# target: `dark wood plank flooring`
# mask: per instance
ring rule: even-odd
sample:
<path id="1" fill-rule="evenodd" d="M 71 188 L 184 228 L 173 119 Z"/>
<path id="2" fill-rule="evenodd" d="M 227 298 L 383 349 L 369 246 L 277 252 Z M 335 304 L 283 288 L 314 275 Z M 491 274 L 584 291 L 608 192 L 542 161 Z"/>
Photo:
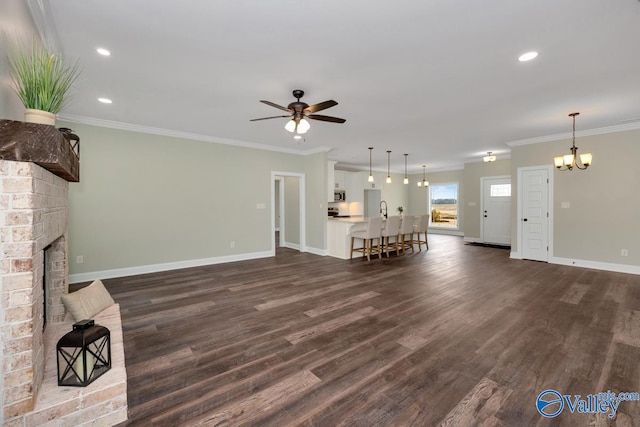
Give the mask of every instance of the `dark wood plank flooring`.
<path id="1" fill-rule="evenodd" d="M 554 419 L 543 418 L 534 407 L 537 395 L 546 388 L 583 396 L 604 391 L 640 392 L 640 276 L 508 259 L 509 250 L 464 244 L 460 237 L 430 235 L 430 250 L 387 259 L 345 261 L 279 248 L 276 257 L 103 281 L 121 308 L 128 382 L 129 419 L 125 426 L 305 425 L 314 426 L 418 426 L 639 425 L 640 402 L 621 402 L 616 419 L 565 411 Z"/>

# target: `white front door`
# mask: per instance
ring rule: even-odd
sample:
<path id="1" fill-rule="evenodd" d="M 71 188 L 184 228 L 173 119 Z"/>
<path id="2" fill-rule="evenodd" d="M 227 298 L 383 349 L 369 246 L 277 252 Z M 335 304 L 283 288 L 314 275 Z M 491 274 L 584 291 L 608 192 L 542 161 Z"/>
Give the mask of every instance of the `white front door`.
<path id="1" fill-rule="evenodd" d="M 484 242 L 502 245 L 511 245 L 511 181 L 510 177 L 494 177 L 492 178 L 481 178 L 482 184 L 482 207 L 481 211 L 482 217 L 482 239 Z"/>
<path id="2" fill-rule="evenodd" d="M 520 219 L 522 227 L 522 258 L 527 259 L 541 261 L 548 261 L 549 229 L 549 179 L 549 173 L 548 169 L 537 169 L 523 170 L 522 175 L 521 188 L 522 206 Z"/>

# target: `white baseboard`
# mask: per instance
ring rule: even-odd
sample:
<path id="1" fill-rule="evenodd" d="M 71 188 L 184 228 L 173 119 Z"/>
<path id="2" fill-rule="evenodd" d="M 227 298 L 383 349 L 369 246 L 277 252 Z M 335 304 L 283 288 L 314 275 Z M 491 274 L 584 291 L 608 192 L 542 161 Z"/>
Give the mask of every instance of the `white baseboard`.
<path id="1" fill-rule="evenodd" d="M 586 268 L 588 268 L 606 271 L 618 272 L 632 274 L 640 274 L 640 266 L 621 264 L 610 263 L 595 261 L 565 258 L 561 257 L 550 257 L 547 263 Z M 512 259 L 523 259 L 521 254 L 518 252 L 511 252 L 510 257 Z"/>
<path id="2" fill-rule="evenodd" d="M 640 274 L 640 266 L 593 261 L 585 260 L 573 259 L 558 257 L 550 257 L 549 263 L 571 266 L 617 272 L 632 274 Z"/>
<path id="3" fill-rule="evenodd" d="M 276 256 L 272 251 L 259 252 L 200 259 L 182 261 L 123 268 L 83 273 L 69 274 L 69 283 L 78 283 L 91 281 L 99 279 L 105 279 L 166 271 L 194 267 L 247 260 Z"/>
<path id="4" fill-rule="evenodd" d="M 282 246 L 287 248 L 300 251 L 300 247 L 299 244 L 297 244 L 289 242 L 284 242 L 284 244 Z"/>
<path id="5" fill-rule="evenodd" d="M 474 243 L 484 243 L 480 238 L 468 237 L 465 236 L 463 240 L 465 241 L 463 242 Z"/>
<path id="6" fill-rule="evenodd" d="M 428 232 L 428 233 L 433 234 L 453 235 L 458 236 L 462 236 L 465 234 L 461 231 L 457 230 L 449 230 L 442 228 L 437 228 L 429 227 Z"/>
<path id="7" fill-rule="evenodd" d="M 310 247 L 306 247 L 306 252 L 311 253 L 317 255 L 323 256 L 327 256 L 328 254 L 328 250 L 321 249 L 317 248 Z"/>

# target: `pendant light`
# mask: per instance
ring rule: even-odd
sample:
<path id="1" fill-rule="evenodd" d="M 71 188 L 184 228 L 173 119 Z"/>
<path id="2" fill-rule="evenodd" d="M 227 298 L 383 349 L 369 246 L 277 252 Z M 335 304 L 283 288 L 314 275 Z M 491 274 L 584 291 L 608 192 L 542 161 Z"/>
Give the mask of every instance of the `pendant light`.
<path id="1" fill-rule="evenodd" d="M 407 164 L 408 154 L 404 154 L 405 160 L 405 172 L 403 184 L 408 184 L 409 182 L 408 176 L 407 173 Z"/>
<path id="2" fill-rule="evenodd" d="M 387 150 L 388 158 L 388 174 L 386 179 L 386 183 L 390 183 L 392 182 L 390 174 L 390 155 L 391 151 L 389 150 Z"/>
<path id="3" fill-rule="evenodd" d="M 423 180 L 417 182 L 417 186 L 422 188 L 423 186 L 425 189 L 429 186 L 429 182 L 426 179 L 426 165 L 423 165 Z"/>
<path id="4" fill-rule="evenodd" d="M 372 183 L 373 181 L 374 183 L 374 178 L 372 174 L 372 153 L 373 147 L 369 147 L 370 156 L 369 169 L 370 174 L 369 172 L 368 182 Z"/>
<path id="5" fill-rule="evenodd" d="M 560 156 L 554 158 L 554 164 L 557 169 L 562 171 L 567 170 L 571 171 L 575 167 L 581 170 L 587 169 L 592 163 L 592 154 L 590 153 L 581 154 L 578 161 L 577 153 L 578 147 L 575 146 L 575 117 L 581 113 L 575 112 L 568 115 L 573 118 L 573 134 L 572 147 L 570 147 L 571 154 Z"/>

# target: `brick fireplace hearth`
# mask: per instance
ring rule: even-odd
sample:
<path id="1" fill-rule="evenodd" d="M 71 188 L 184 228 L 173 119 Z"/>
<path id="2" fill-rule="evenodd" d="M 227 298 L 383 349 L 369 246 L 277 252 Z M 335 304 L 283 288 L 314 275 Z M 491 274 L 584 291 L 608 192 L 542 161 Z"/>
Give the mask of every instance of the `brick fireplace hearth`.
<path id="1" fill-rule="evenodd" d="M 2 408 L 0 425 L 7 426 L 41 425 L 44 419 L 46 425 L 84 425 L 105 414 L 114 414 L 110 419 L 103 418 L 98 425 L 111 425 L 110 421 L 119 422 L 126 419 L 126 374 L 124 367 L 119 307 L 115 304 L 104 320 L 117 330 L 112 331 L 112 346 L 116 344 L 121 366 L 104 376 L 107 380 L 94 382 L 91 389 L 73 390 L 55 385 L 55 343 L 70 327 L 71 322 L 64 323 L 65 311 L 61 297 L 68 292 L 67 222 L 69 215 L 69 181 L 78 181 L 79 169 L 77 154 L 60 132 L 51 126 L 27 124 L 0 119 L 0 362 L 3 368 L 0 384 Z M 59 416 L 66 417 L 75 421 L 61 421 Z"/>

